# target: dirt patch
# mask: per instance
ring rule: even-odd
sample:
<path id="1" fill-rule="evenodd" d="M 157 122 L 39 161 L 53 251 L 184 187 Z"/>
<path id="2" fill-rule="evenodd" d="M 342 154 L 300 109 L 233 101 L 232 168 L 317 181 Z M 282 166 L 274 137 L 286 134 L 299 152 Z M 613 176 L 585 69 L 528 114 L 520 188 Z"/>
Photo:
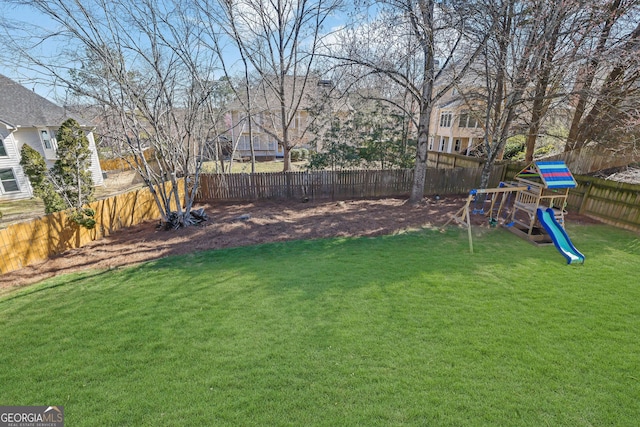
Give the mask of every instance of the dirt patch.
<path id="1" fill-rule="evenodd" d="M 360 200 L 333 202 L 291 202 L 218 203 L 202 205 L 210 218 L 204 225 L 175 231 L 158 230 L 156 221 L 118 231 L 107 237 L 39 263 L 0 276 L 0 288 L 18 287 L 38 282 L 50 277 L 87 269 L 107 269 L 130 265 L 163 257 L 205 250 L 244 246 L 272 242 L 345 236 L 376 236 L 394 234 L 403 230 L 442 225 L 465 204 L 466 196 L 447 196 L 439 198 L 425 198 L 421 204 L 414 206 L 401 199 Z M 487 226 L 487 218 L 480 215 L 473 215 L 472 219 L 475 226 Z M 594 222 L 585 217 L 569 216 L 568 221 Z"/>

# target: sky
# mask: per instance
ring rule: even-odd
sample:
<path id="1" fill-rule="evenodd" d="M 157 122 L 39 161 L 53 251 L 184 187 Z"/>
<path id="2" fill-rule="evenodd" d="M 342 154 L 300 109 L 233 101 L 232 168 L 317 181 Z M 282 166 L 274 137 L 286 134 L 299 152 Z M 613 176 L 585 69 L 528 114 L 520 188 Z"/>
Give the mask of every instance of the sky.
<path id="1" fill-rule="evenodd" d="M 56 93 L 53 81 L 47 82 L 47 76 L 37 72 L 32 69 L 34 67 L 21 67 L 15 63 L 11 63 L 5 59 L 5 61 L 0 62 L 0 73 L 14 80 L 28 88 L 33 90 L 40 95 L 54 102 L 60 103 L 64 96 L 64 93 Z M 4 26 L 0 31 L 12 31 L 7 27 L 7 22 L 13 20 L 36 23 L 41 26 L 53 28 L 56 24 L 45 16 L 31 8 L 23 6 L 16 6 L 8 4 L 7 0 L 0 0 L 0 18 L 2 23 L 0 26 Z M 330 29 L 338 28 L 344 24 L 345 15 L 338 15 L 330 18 L 325 24 L 325 28 Z M 45 42 L 42 47 L 49 52 L 55 52 L 60 47 L 54 44 L 47 46 Z"/>
<path id="2" fill-rule="evenodd" d="M 7 57 L 0 64 L 0 73 L 12 79 L 55 103 L 57 97 L 52 84 L 38 82 L 38 80 L 42 80 L 42 76 L 33 71 L 9 61 Z M 11 31 L 7 26 L 7 22 L 13 20 L 38 23 L 41 25 L 53 25 L 53 22 L 35 10 L 22 6 L 9 5 L 6 1 L 0 0 L 0 12 L 2 31 Z"/>

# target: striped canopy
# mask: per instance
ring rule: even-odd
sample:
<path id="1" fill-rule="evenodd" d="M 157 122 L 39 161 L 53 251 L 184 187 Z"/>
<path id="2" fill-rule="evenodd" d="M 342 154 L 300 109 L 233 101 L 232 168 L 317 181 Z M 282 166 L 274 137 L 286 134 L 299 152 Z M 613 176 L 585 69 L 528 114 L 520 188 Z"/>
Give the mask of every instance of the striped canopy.
<path id="1" fill-rule="evenodd" d="M 575 188 L 577 184 L 566 164 L 562 161 L 541 161 L 533 163 L 516 175 L 516 178 L 531 179 L 535 179 L 539 178 L 542 181 L 546 188 Z"/>

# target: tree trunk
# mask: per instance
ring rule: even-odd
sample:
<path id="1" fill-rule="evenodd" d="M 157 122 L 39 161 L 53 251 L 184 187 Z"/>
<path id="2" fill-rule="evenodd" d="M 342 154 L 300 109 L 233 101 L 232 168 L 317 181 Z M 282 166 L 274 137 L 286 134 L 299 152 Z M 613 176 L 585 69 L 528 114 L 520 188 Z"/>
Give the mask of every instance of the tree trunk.
<path id="1" fill-rule="evenodd" d="M 291 170 L 291 157 L 290 155 L 291 147 L 285 144 L 283 144 L 284 157 L 283 160 L 284 165 L 283 166 L 283 172 L 287 172 Z"/>
<path id="2" fill-rule="evenodd" d="M 557 21 L 552 23 L 553 27 L 548 39 L 544 47 L 543 55 L 540 60 L 538 75 L 532 108 L 532 115 L 526 142 L 525 159 L 526 162 L 532 162 L 535 150 L 535 146 L 542 122 L 543 117 L 545 116 L 550 102 L 546 98 L 548 85 L 550 81 L 553 62 L 556 52 L 561 22 Z M 551 12 L 557 12 L 556 8 L 557 4 L 556 2 Z M 551 13 L 554 16 L 558 13 Z"/>
<path id="3" fill-rule="evenodd" d="M 434 1 L 420 1 L 418 5 L 420 12 L 423 35 L 416 29 L 417 21 L 413 21 L 415 34 L 421 34 L 419 40 L 424 56 L 422 89 L 420 103 L 420 112 L 418 126 L 418 131 L 416 157 L 413 180 L 409 203 L 413 204 L 417 204 L 424 198 L 424 193 L 428 152 L 428 140 L 429 136 L 430 120 L 433 104 L 433 88 L 435 77 L 435 66 L 434 61 L 435 57 L 434 34 Z"/>
<path id="4" fill-rule="evenodd" d="M 483 168 L 481 173 L 481 177 L 480 188 L 484 189 L 488 187 L 491 173 L 494 163 L 487 160 L 483 165 Z"/>
<path id="5" fill-rule="evenodd" d="M 423 93 L 424 97 L 423 101 L 424 105 L 419 117 L 419 125 L 417 143 L 416 163 L 415 164 L 413 182 L 410 196 L 409 203 L 413 204 L 417 204 L 423 199 L 424 195 L 428 153 L 428 142 L 430 122 L 430 118 L 432 110 L 431 95 L 431 85 L 427 84 Z"/>

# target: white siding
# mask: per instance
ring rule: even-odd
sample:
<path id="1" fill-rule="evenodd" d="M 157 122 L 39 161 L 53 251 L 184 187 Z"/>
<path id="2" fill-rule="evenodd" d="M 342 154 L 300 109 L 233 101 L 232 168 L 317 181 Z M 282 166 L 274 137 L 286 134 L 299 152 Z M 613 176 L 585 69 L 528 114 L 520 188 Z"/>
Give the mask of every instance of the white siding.
<path id="1" fill-rule="evenodd" d="M 0 186 L 0 200 L 13 200 L 29 198 L 32 196 L 32 190 L 27 177 L 24 173 L 22 168 L 19 163 L 20 161 L 20 150 L 16 141 L 11 133 L 5 129 L 0 130 L 0 135 L 4 142 L 4 146 L 8 156 L 0 156 L 0 169 L 12 169 L 17 181 L 20 192 L 14 192 L 4 193 L 2 186 Z"/>
<path id="2" fill-rule="evenodd" d="M 20 128 L 16 131 L 10 134 L 8 131 L 0 129 L 0 133 L 3 137 L 8 156 L 6 157 L 0 157 L 0 169 L 12 168 L 16 177 L 20 189 L 20 193 L 2 193 L 2 189 L 0 186 L 0 200 L 12 200 L 32 197 L 32 189 L 24 172 L 19 164 L 20 160 L 20 150 L 24 144 L 27 144 L 44 156 L 44 151 L 40 137 L 38 128 Z M 88 131 L 87 135 L 92 153 L 90 170 L 92 174 L 92 178 L 95 186 L 99 186 L 104 184 L 102 173 L 94 139 L 92 133 Z M 54 164 L 54 160 L 46 160 L 46 164 L 50 169 Z M 50 130 L 50 133 L 53 138 L 57 131 Z"/>
<path id="3" fill-rule="evenodd" d="M 89 147 L 92 151 L 91 160 L 91 164 L 90 168 L 92 175 L 94 186 L 99 186 L 104 185 L 104 181 L 101 168 L 96 146 L 94 138 L 92 132 L 87 131 L 87 137 L 90 143 Z"/>

